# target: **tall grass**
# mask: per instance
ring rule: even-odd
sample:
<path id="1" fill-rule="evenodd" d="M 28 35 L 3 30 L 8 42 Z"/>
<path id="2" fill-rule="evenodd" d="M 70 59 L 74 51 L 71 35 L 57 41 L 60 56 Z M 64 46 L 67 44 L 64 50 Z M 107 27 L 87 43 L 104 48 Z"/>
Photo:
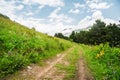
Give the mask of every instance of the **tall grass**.
<path id="1" fill-rule="evenodd" d="M 88 64 L 88 65 L 92 72 L 94 76 L 95 80 L 120 80 L 120 49 L 118 48 L 112 48 L 107 44 L 100 44 L 102 45 L 95 46 L 91 46 L 81 45 L 81 48 L 85 50 L 82 51 L 84 51 L 84 55 Z"/>
<path id="2" fill-rule="evenodd" d="M 0 78 L 12 73 L 31 63 L 39 63 L 39 64 L 44 60 L 51 57 L 56 55 L 58 53 L 67 49 L 72 46 L 72 43 L 68 41 L 60 39 L 53 37 L 37 32 L 36 31 L 32 29 L 28 29 L 28 28 L 15 22 L 11 21 L 11 20 L 0 17 Z"/>

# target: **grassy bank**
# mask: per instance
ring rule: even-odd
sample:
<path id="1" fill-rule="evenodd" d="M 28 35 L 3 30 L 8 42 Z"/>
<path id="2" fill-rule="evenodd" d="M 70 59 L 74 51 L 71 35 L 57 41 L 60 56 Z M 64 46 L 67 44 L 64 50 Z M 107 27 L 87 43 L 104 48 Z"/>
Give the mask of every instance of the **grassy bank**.
<path id="1" fill-rule="evenodd" d="M 81 49 L 82 48 L 84 52 L 84 56 L 87 62 L 88 66 L 91 70 L 92 74 L 93 73 L 95 80 L 119 80 L 120 78 L 120 48 L 112 48 L 108 46 L 110 45 L 106 44 L 102 44 L 98 46 L 91 46 L 81 45 Z"/>
<path id="2" fill-rule="evenodd" d="M 58 53 L 67 49 L 72 46 L 72 43 L 68 41 L 60 39 L 53 37 L 37 32 L 33 29 L 29 29 L 26 27 L 10 20 L 2 17 L 0 17 L 0 78 L 6 76 L 6 75 L 11 74 L 19 70 L 27 65 L 31 63 L 36 63 L 41 64 L 42 61 L 46 59 L 56 55 Z"/>

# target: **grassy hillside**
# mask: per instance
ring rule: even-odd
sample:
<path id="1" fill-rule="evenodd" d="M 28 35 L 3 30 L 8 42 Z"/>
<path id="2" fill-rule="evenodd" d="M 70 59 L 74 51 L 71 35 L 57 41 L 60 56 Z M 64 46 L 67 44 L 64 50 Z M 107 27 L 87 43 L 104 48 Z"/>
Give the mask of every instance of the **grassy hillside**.
<path id="1" fill-rule="evenodd" d="M 58 53 L 67 49 L 72 46 L 72 44 L 71 42 L 60 39 L 53 37 L 37 32 L 36 31 L 32 29 L 28 29 L 28 28 L 24 26 L 12 21 L 8 19 L 6 19 L 2 17 L 0 17 L 0 77 L 3 77 L 9 74 L 13 73 L 18 70 L 22 68 L 31 63 L 36 63 L 40 64 L 44 63 L 42 61 L 46 59 L 56 55 Z"/>

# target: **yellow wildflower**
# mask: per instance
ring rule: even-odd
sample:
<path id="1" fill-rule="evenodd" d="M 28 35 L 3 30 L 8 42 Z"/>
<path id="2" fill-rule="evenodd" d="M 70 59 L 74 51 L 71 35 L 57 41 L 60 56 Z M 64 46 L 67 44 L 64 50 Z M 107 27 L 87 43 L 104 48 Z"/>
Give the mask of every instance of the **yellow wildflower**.
<path id="1" fill-rule="evenodd" d="M 102 57 L 100 56 L 104 55 L 104 51 L 102 50 L 101 49 L 100 54 L 99 52 L 96 56 L 96 58 Z"/>
<path id="2" fill-rule="evenodd" d="M 104 52 L 102 49 L 100 52 L 100 56 L 101 56 L 105 53 Z"/>
<path id="3" fill-rule="evenodd" d="M 98 54 L 97 53 L 96 58 L 99 58 L 100 56 L 100 54 Z"/>

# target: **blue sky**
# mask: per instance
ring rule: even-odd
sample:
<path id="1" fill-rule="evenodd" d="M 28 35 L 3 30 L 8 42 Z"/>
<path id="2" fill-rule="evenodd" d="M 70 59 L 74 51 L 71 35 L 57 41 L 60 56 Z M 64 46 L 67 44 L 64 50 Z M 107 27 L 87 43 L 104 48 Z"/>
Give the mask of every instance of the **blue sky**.
<path id="1" fill-rule="evenodd" d="M 73 30 L 85 28 L 91 25 L 95 22 L 96 19 L 100 19 L 107 23 L 107 24 L 112 23 L 118 23 L 118 21 L 120 18 L 120 9 L 119 11 L 120 5 L 120 0 L 0 0 L 0 13 L 2 13 L 8 16 L 13 20 L 29 27 L 30 28 L 35 27 L 37 31 L 44 32 L 42 33 L 47 33 L 51 35 L 58 32 L 67 33 L 71 32 Z"/>

